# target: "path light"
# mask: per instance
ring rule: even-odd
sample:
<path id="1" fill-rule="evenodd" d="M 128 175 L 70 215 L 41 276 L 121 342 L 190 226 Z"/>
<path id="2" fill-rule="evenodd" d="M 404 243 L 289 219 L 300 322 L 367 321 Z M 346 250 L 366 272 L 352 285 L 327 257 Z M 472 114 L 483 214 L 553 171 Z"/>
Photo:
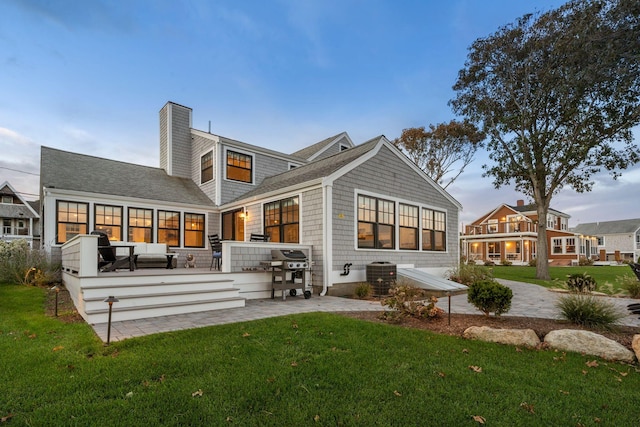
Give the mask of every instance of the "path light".
<path id="1" fill-rule="evenodd" d="M 108 330 L 106 346 L 110 344 L 110 331 L 111 327 L 112 311 L 112 306 L 114 302 L 119 302 L 119 299 L 114 296 L 110 296 L 103 301 L 107 302 L 109 306 L 108 323 Z"/>
<path id="2" fill-rule="evenodd" d="M 58 317 L 58 298 L 60 289 L 58 285 L 56 285 L 49 289 L 55 291 L 55 317 Z"/>

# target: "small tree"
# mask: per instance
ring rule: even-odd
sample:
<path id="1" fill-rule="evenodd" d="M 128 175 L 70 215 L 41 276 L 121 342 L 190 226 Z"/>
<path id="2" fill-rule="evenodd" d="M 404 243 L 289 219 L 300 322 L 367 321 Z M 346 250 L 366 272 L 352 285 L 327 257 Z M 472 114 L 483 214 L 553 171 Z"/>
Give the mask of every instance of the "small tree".
<path id="1" fill-rule="evenodd" d="M 492 311 L 498 317 L 510 310 L 513 294 L 511 289 L 493 280 L 483 280 L 470 285 L 468 292 L 468 302 L 475 306 L 479 310 L 483 312 L 485 316 L 489 316 Z"/>
<path id="2" fill-rule="evenodd" d="M 405 152 L 409 158 L 431 178 L 446 189 L 464 170 L 467 165 L 472 162 L 475 154 L 485 136 L 471 123 L 467 121 L 460 122 L 453 120 L 448 123 L 440 123 L 435 126 L 431 124 L 428 131 L 423 127 L 404 129 L 400 137 L 394 140 L 393 144 Z"/>

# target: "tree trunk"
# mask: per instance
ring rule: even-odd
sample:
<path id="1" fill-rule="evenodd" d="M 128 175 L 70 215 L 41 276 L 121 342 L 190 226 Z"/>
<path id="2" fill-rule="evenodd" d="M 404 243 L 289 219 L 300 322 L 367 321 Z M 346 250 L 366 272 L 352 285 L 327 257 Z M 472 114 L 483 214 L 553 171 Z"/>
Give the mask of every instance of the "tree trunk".
<path id="1" fill-rule="evenodd" d="M 542 280 L 550 280 L 548 257 L 547 230 L 547 216 L 548 208 L 542 203 L 537 203 L 538 224 L 537 237 L 536 268 L 536 278 Z"/>

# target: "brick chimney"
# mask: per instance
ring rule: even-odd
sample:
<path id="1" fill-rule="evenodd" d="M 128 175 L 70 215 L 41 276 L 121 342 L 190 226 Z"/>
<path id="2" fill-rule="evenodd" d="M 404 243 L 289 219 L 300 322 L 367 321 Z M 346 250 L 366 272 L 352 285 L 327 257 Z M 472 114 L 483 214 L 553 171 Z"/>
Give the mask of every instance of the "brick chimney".
<path id="1" fill-rule="evenodd" d="M 524 206 L 524 200 L 520 199 L 518 200 L 517 201 L 517 207 L 521 207 Z"/>

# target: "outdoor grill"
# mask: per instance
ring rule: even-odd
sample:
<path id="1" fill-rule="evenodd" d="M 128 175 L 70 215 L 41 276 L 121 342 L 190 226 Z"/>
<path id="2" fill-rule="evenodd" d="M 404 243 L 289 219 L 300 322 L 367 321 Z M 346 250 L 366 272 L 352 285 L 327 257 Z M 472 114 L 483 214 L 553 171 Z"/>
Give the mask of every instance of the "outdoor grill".
<path id="1" fill-rule="evenodd" d="M 285 291 L 289 289 L 289 296 L 297 296 L 297 289 L 301 289 L 305 299 L 311 298 L 311 291 L 307 289 L 306 273 L 309 269 L 309 262 L 306 255 L 301 250 L 271 249 L 272 260 L 266 263 L 271 267 L 272 275 L 272 287 L 271 298 L 274 300 L 275 290 L 281 290 L 283 300 L 287 299 Z"/>

